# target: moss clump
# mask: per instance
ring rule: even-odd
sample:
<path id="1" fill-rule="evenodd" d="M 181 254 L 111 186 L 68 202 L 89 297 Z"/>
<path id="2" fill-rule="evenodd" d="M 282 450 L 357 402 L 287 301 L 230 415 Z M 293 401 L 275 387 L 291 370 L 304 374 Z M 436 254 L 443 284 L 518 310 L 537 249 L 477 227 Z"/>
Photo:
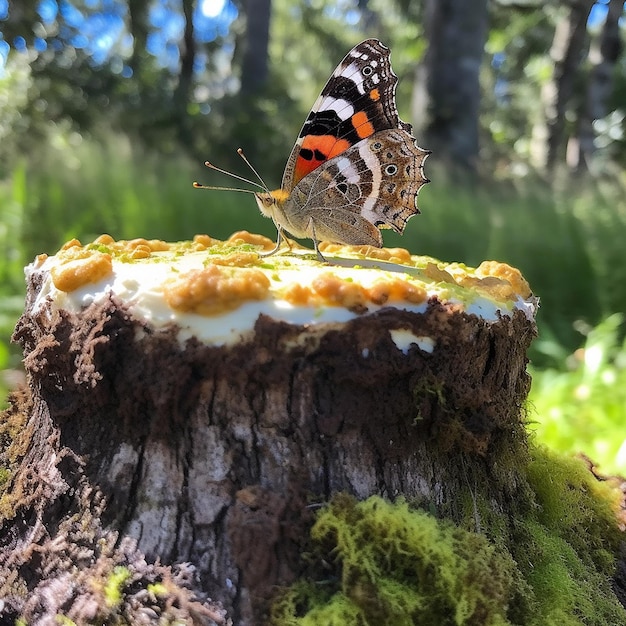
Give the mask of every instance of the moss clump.
<path id="1" fill-rule="evenodd" d="M 336 559 L 336 578 L 314 583 L 302 583 L 289 590 L 274 606 L 273 623 L 294 625 L 333 624 L 346 626 L 369 624 L 386 624 L 397 626 L 416 624 L 449 624 L 491 626 L 507 624 L 506 608 L 511 597 L 516 595 L 520 581 L 510 555 L 499 552 L 484 536 L 466 531 L 421 511 L 412 510 L 406 502 L 389 503 L 376 496 L 359 503 L 347 496 L 340 495 L 321 513 L 312 530 L 312 537 Z"/>
<path id="2" fill-rule="evenodd" d="M 345 495 L 337 495 L 320 514 L 311 532 L 315 550 L 310 559 L 317 567 L 315 575 L 297 582 L 274 601 L 271 622 L 275 626 L 343 626 L 436 624 L 440 626 L 487 626 L 492 625 L 557 626 L 614 626 L 626 624 L 626 611 L 615 595 L 611 584 L 620 543 L 624 538 L 617 517 L 621 494 L 607 483 L 598 481 L 581 460 L 564 458 L 535 448 L 519 477 L 529 488 L 522 490 L 529 501 L 518 504 L 518 513 L 512 517 L 493 511 L 485 517 L 485 534 L 474 532 L 420 510 L 413 509 L 402 499 L 392 504 L 376 496 L 360 503 Z"/>

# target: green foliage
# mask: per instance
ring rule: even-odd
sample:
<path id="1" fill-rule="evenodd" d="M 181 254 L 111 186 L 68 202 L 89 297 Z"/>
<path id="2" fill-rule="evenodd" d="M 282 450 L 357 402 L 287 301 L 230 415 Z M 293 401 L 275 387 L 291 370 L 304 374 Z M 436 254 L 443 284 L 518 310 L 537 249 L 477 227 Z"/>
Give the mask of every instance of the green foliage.
<path id="1" fill-rule="evenodd" d="M 23 284 L 23 266 L 39 253 L 54 253 L 66 240 L 76 237 L 87 241 L 106 232 L 117 239 L 141 237 L 160 238 L 171 241 L 191 238 L 195 233 L 204 232 L 223 237 L 244 228 L 272 233 L 272 223 L 260 216 L 253 199 L 232 193 L 200 191 L 192 188 L 192 181 L 197 180 L 219 184 L 225 181 L 205 168 L 182 157 L 160 157 L 135 148 L 125 139 L 115 135 L 106 143 L 96 144 L 73 135 L 67 138 L 60 137 L 54 145 L 42 150 L 37 161 L 17 164 L 11 181 L 0 188 L 0 207 L 14 207 L 20 222 L 3 212 L 2 224 L 6 224 L 7 239 L 0 242 L 9 249 L 12 266 L 0 266 L 0 271 L 10 275 L 16 286 Z M 17 224 L 7 223 L 7 217 Z"/>
<path id="2" fill-rule="evenodd" d="M 626 435 L 623 430 L 626 417 L 626 343 L 624 339 L 623 314 L 613 314 L 593 329 L 587 329 L 585 346 L 565 360 L 568 367 L 541 369 L 531 368 L 533 382 L 529 398 L 531 425 L 540 441 L 560 451 L 583 452 L 599 463 L 601 472 L 626 474 Z"/>
<path id="3" fill-rule="evenodd" d="M 393 504 L 375 496 L 359 503 L 345 495 L 337 495 L 320 514 L 312 529 L 313 549 L 309 561 L 326 564 L 326 575 L 299 580 L 273 603 L 272 626 L 312 626 L 318 624 L 394 624 L 481 625 L 565 626 L 619 624 L 626 620 L 626 613 L 612 590 L 611 579 L 621 537 L 616 515 L 621 495 L 619 490 L 597 480 L 580 460 L 563 458 L 540 449 L 532 449 L 528 466 L 517 467 L 522 482 L 527 481 L 526 501 L 516 503 L 521 512 L 513 522 L 493 509 L 487 535 L 472 532 L 411 507 L 401 499 Z M 484 500 L 479 487 L 478 500 Z"/>

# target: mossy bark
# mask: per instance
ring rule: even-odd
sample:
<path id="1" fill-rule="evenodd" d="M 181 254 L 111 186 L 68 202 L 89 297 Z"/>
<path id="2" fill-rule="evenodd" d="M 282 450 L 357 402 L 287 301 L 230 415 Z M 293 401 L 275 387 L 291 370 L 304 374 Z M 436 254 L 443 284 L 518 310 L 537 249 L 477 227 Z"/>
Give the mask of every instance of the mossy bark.
<path id="1" fill-rule="evenodd" d="M 179 342 L 174 331 L 156 332 L 132 319 L 121 304 L 112 299 L 76 315 L 42 312 L 37 317 L 23 316 L 14 335 L 24 348 L 30 390 L 5 416 L 5 423 L 25 420 L 19 436 L 3 441 L 2 459 L 11 469 L 0 505 L 0 573 L 8 578 L 1 590 L 13 615 L 53 618 L 56 610 L 79 621 L 123 614 L 132 622 L 146 608 L 171 618 L 172 603 L 155 594 L 154 585 L 165 579 L 176 594 L 175 608 L 195 623 L 262 624 L 272 595 L 301 576 L 315 510 L 342 491 L 362 500 L 378 494 L 392 501 L 400 496 L 454 522 L 471 515 L 477 531 L 483 531 L 494 513 L 514 515 L 528 495 L 516 469 L 528 462 L 522 408 L 529 386 L 525 356 L 535 328 L 520 312 L 493 325 L 433 301 L 422 316 L 389 309 L 338 326 L 321 326 L 315 330 L 260 318 L 251 339 L 231 347 L 209 347 L 196 341 Z M 56 604 L 51 601 L 50 582 L 67 575 L 68 561 L 104 587 L 121 565 L 133 573 L 114 608 L 99 596 L 87 602 L 85 588 L 78 584 Z M 193 564 L 193 575 L 180 576 L 181 563 Z M 148 589 L 138 601 L 128 590 Z M 222 603 L 221 612 L 206 599 Z"/>

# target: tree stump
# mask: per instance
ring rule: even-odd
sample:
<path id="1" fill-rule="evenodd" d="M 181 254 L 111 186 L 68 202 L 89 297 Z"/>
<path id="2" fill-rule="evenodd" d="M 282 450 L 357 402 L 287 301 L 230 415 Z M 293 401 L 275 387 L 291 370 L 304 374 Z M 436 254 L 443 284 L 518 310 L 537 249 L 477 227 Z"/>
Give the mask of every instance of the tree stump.
<path id="1" fill-rule="evenodd" d="M 102 606 L 110 601 L 67 575 L 82 567 L 107 590 L 113 572 L 151 586 L 152 602 L 146 609 L 146 592 L 124 607 L 126 618 L 133 623 L 155 623 L 157 616 L 181 617 L 194 623 L 251 625 L 263 623 L 273 594 L 300 577 L 316 510 L 340 492 L 362 500 L 377 494 L 391 501 L 401 496 L 450 520 L 461 517 L 467 486 L 495 511 L 511 511 L 524 488 L 515 469 L 527 456 L 522 407 L 530 384 L 526 353 L 536 328 L 520 310 L 491 323 L 432 298 L 423 314 L 388 308 L 341 323 L 306 327 L 259 317 L 251 340 L 232 346 L 211 347 L 192 338 L 181 343 L 174 329 L 157 331 L 132 316 L 124 303 L 113 296 L 76 314 L 65 311 L 29 313 L 38 288 L 31 283 L 24 314 L 14 334 L 24 349 L 29 386 L 5 417 L 13 431 L 9 446 L 5 428 L 4 460 L 10 457 L 15 467 L 2 503 L 4 521 L 0 530 L 0 572 L 5 574 L 5 615 L 26 614 L 32 623 L 53 623 L 51 616 L 61 613 L 80 623 L 103 619 Z M 176 602 L 161 606 L 154 585 L 179 586 Z M 476 530 L 481 531 L 481 512 L 474 510 Z"/>

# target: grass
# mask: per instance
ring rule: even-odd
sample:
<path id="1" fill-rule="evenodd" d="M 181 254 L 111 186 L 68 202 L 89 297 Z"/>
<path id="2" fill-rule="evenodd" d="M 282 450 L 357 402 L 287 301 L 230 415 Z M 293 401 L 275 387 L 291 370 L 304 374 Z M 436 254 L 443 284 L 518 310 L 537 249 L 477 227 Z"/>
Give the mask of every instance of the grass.
<path id="1" fill-rule="evenodd" d="M 537 421 L 530 426 L 540 441 L 560 451 L 577 453 L 583 452 L 598 464 L 600 473 L 626 475 L 626 432 L 623 427 L 626 414 L 626 340 L 622 339 L 624 318 L 621 314 L 614 314 L 593 328 L 581 328 L 586 335 L 585 345 L 565 359 L 564 367 L 540 369 L 532 368 L 533 384 L 529 398 L 530 416 Z"/>
<path id="2" fill-rule="evenodd" d="M 625 389 L 623 327 L 609 315 L 626 309 L 626 205 L 618 194 L 600 196 L 584 190 L 559 197 L 535 181 L 519 191 L 475 187 L 472 191 L 455 186 L 429 162 L 426 173 L 435 181 L 423 190 L 418 201 L 423 214 L 411 220 L 403 237 L 385 231 L 385 245 L 401 246 L 418 253 L 477 266 L 483 259 L 497 259 L 519 267 L 542 302 L 538 317 L 540 337 L 532 349 L 534 384 L 531 401 L 536 410 L 537 436 L 554 446 L 569 450 L 584 449 L 608 470 L 626 472 L 617 424 L 626 417 L 626 401 L 616 390 L 620 382 Z M 115 137 L 104 145 L 82 140 L 59 141 L 47 147 L 32 161 L 16 161 L 10 174 L 0 181 L 0 371 L 18 367 L 20 356 L 15 346 L 9 347 L 8 338 L 23 305 L 23 267 L 39 252 L 54 252 L 72 236 L 87 242 L 103 232 L 118 238 L 142 237 L 181 240 L 203 232 L 222 238 L 241 228 L 275 237 L 273 224 L 260 215 L 250 195 L 192 189 L 194 179 L 207 184 L 232 184 L 202 166 L 185 159 L 141 153 L 125 139 Z M 608 346 L 596 371 L 590 364 L 599 336 Z M 264 172 L 262 164 L 256 164 L 268 180 L 278 181 L 281 172 Z M 579 330 L 597 327 L 594 331 L 585 331 L 587 344 L 582 352 L 575 352 L 585 340 Z M 239 173 L 247 174 L 243 162 Z M 612 375 L 618 383 L 609 384 Z"/>

